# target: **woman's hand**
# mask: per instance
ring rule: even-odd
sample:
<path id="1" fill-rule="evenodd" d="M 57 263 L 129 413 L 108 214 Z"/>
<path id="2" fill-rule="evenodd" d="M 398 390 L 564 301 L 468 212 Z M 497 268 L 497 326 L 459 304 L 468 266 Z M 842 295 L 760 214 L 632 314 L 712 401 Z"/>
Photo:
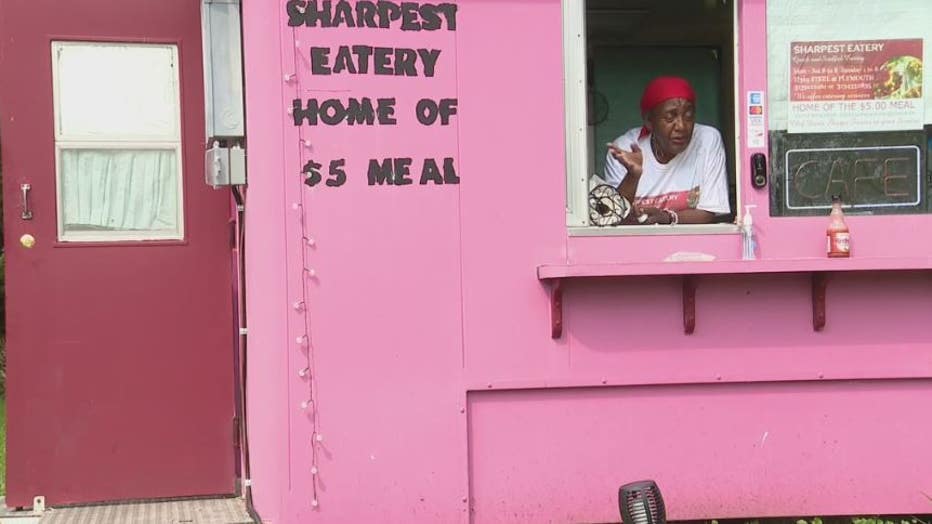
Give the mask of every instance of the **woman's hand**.
<path id="1" fill-rule="evenodd" d="M 665 210 L 654 207 L 639 207 L 634 210 L 638 217 L 646 216 L 646 218 L 643 222 L 639 222 L 646 225 L 651 224 L 670 224 L 672 221 L 672 216 Z"/>
<path id="2" fill-rule="evenodd" d="M 642 174 L 643 158 L 643 154 L 636 142 L 631 145 L 631 151 L 626 151 L 619 148 L 613 144 L 609 142 L 608 147 L 612 156 L 625 167 L 629 175 L 639 178 Z"/>

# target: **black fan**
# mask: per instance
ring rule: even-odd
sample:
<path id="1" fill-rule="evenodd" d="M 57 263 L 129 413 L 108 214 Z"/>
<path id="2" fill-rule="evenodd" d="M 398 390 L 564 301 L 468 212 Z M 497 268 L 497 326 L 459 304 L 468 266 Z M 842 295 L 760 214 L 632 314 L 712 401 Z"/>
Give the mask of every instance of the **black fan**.
<path id="1" fill-rule="evenodd" d="M 653 480 L 646 480 L 622 485 L 619 489 L 619 506 L 623 524 L 666 524 L 666 517 L 664 503 L 659 488 Z"/>

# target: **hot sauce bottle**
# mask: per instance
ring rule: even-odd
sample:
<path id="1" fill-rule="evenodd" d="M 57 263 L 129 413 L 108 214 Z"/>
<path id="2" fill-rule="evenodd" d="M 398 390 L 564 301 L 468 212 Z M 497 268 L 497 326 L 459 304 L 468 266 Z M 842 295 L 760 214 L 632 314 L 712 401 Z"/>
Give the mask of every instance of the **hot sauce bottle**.
<path id="1" fill-rule="evenodd" d="M 830 222 L 826 232 L 827 236 L 827 256 L 833 258 L 850 257 L 850 232 L 844 218 L 840 196 L 832 195 L 832 209 L 830 213 Z"/>

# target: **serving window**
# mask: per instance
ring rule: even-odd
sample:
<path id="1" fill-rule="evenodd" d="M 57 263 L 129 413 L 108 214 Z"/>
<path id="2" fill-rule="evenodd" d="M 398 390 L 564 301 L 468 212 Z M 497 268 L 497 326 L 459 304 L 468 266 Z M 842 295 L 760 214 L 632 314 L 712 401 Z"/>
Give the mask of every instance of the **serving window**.
<path id="1" fill-rule="evenodd" d="M 625 234 L 733 232 L 739 194 L 736 157 L 735 87 L 735 33 L 736 11 L 732 0 L 625 0 L 564 0 L 564 37 L 567 121 L 567 221 L 571 234 Z M 618 191 L 617 162 L 612 173 L 608 143 L 625 143 L 620 137 L 645 125 L 639 102 L 644 90 L 653 79 L 665 76 L 680 77 L 688 81 L 695 93 L 693 145 L 710 129 L 719 136 L 723 169 L 721 184 L 714 189 L 719 192 L 712 219 L 702 225 L 680 223 L 661 228 L 641 225 L 631 215 L 619 225 L 619 211 L 610 197 Z M 676 196 L 679 189 L 686 189 L 684 199 L 688 208 L 696 208 L 709 200 L 701 192 L 712 193 L 713 189 L 697 185 L 692 187 L 657 190 L 658 199 L 639 194 L 632 208 L 652 206 L 660 199 Z M 654 152 L 642 151 L 645 157 Z"/>
<path id="2" fill-rule="evenodd" d="M 837 273 L 867 271 L 927 271 L 932 268 L 932 242 L 918 234 L 932 226 L 932 91 L 923 85 L 924 52 L 932 38 L 932 2 L 841 0 L 715 0 L 588 2 L 563 1 L 567 166 L 567 251 L 562 261 L 538 265 L 538 278 L 551 284 L 551 334 L 557 338 L 562 332 L 562 286 L 573 279 L 651 276 L 674 276 L 682 279 L 684 333 L 691 333 L 695 326 L 696 284 L 702 275 L 806 273 L 811 279 L 812 327 L 820 331 L 826 324 L 826 285 Z M 696 121 L 717 129 L 726 148 L 730 213 L 720 222 L 702 225 L 647 226 L 629 225 L 593 226 L 589 193 L 598 186 L 605 156 L 603 146 L 614 135 L 641 123 L 638 99 L 649 78 L 669 74 L 686 77 L 696 88 Z M 844 212 L 829 216 L 836 195 Z M 746 208 L 753 208 L 753 224 L 743 219 Z"/>

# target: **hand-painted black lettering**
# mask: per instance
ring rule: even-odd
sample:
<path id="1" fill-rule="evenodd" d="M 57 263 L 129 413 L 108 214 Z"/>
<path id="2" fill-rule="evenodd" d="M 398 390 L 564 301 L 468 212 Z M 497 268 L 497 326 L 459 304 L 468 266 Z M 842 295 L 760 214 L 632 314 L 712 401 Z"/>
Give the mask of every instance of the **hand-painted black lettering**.
<path id="1" fill-rule="evenodd" d="M 447 29 L 450 31 L 456 31 L 456 26 L 457 4 L 451 3 L 442 3 L 437 6 L 437 11 L 442 14 L 446 22 Z"/>
<path id="2" fill-rule="evenodd" d="M 398 2 L 383 0 L 358 0 L 354 2 L 349 0 L 286 0 L 286 7 L 289 26 L 294 27 L 302 26 L 327 28 L 334 27 L 359 27 L 389 29 L 399 26 L 402 31 L 435 31 L 445 28 L 450 31 L 456 31 L 458 5 L 450 2 L 435 4 L 410 1 Z"/>
<path id="3" fill-rule="evenodd" d="M 439 106 L 439 112 L 441 119 L 441 125 L 449 125 L 452 116 L 457 114 L 457 99 L 441 99 Z"/>
<path id="4" fill-rule="evenodd" d="M 448 157 L 444 159 L 444 184 L 460 184 L 460 179 L 457 174 L 454 164 L 454 158 Z"/>
<path id="5" fill-rule="evenodd" d="M 317 163 L 312 160 L 308 160 L 302 171 L 306 176 L 304 182 L 304 184 L 310 187 L 314 187 L 322 180 L 322 176 L 319 170 L 322 166 L 321 164 Z"/>
<path id="6" fill-rule="evenodd" d="M 392 75 L 393 73 L 391 66 L 391 60 L 390 58 L 393 53 L 393 48 L 383 47 L 376 47 L 374 51 L 374 75 Z"/>
<path id="7" fill-rule="evenodd" d="M 358 27 L 375 28 L 379 27 L 376 21 L 377 10 L 375 3 L 369 0 L 359 0 L 356 4 L 356 19 Z"/>
<path id="8" fill-rule="evenodd" d="M 418 49 L 417 51 L 423 63 L 424 76 L 429 77 L 433 77 L 435 72 L 435 67 L 442 50 L 436 49 L 431 50 L 427 49 Z"/>
<path id="9" fill-rule="evenodd" d="M 441 124 L 445 126 L 450 124 L 452 116 L 457 114 L 457 99 L 442 99 L 439 103 L 431 99 L 420 99 L 416 105 L 416 116 L 419 122 L 423 125 L 433 125 L 440 118 Z"/>
<path id="10" fill-rule="evenodd" d="M 437 7 L 433 4 L 427 3 L 425 4 L 421 4 L 419 8 L 419 14 L 421 18 L 421 29 L 425 31 L 434 31 L 441 28 L 441 19 L 438 14 Z"/>
<path id="11" fill-rule="evenodd" d="M 378 121 L 380 125 L 397 125 L 397 120 L 394 115 L 395 110 L 396 98 L 379 98 L 377 101 L 377 107 Z"/>
<path id="12" fill-rule="evenodd" d="M 404 186 L 412 184 L 414 182 L 409 178 L 410 172 L 410 167 L 412 163 L 412 158 L 396 158 L 393 160 L 394 168 L 394 185 Z"/>
<path id="13" fill-rule="evenodd" d="M 346 118 L 347 112 L 345 107 L 339 99 L 327 99 L 320 105 L 319 116 L 323 123 L 329 125 L 336 125 Z"/>
<path id="14" fill-rule="evenodd" d="M 401 10 L 399 6 L 393 2 L 381 0 L 377 1 L 377 8 L 379 15 L 379 27 L 385 29 L 390 28 L 392 22 L 398 20 L 401 16 Z"/>
<path id="15" fill-rule="evenodd" d="M 305 24 L 305 9 L 307 5 L 306 0 L 289 0 L 286 4 L 286 11 L 289 19 L 287 24 L 291 27 L 297 27 Z"/>
<path id="16" fill-rule="evenodd" d="M 343 45 L 336 48 L 334 59 L 331 66 L 330 55 L 335 51 L 328 47 L 312 47 L 310 52 L 311 60 L 311 73 L 317 75 L 346 74 L 368 74 L 371 68 L 373 74 L 415 77 L 421 75 L 432 78 L 435 74 L 436 66 L 442 50 L 430 49 L 419 49 L 384 47 L 374 47 L 359 45 L 348 46 Z"/>
<path id="17" fill-rule="evenodd" d="M 314 75 L 330 75 L 331 71 L 329 67 L 329 58 L 330 48 L 326 47 L 311 47 L 310 51 L 311 63 L 311 73 Z"/>
<path id="18" fill-rule="evenodd" d="M 348 46 L 339 46 L 332 70 L 332 74 L 339 74 L 345 70 L 351 74 L 356 74 L 357 70 L 354 61 L 353 56 Z"/>
<path id="19" fill-rule="evenodd" d="M 309 126 L 316 126 L 318 122 L 317 113 L 318 115 L 318 103 L 316 99 L 308 99 L 306 109 L 304 108 L 300 99 L 293 99 L 292 114 L 295 126 L 300 126 L 305 119 Z"/>
<path id="20" fill-rule="evenodd" d="M 379 98 L 374 106 L 372 99 L 367 97 L 359 98 L 351 97 L 344 101 L 338 98 L 330 99 L 320 102 L 316 99 L 308 99 L 305 107 L 300 99 L 293 100 L 292 114 L 295 126 L 300 126 L 305 120 L 309 126 L 318 126 L 318 120 L 327 125 L 337 125 L 344 122 L 349 125 L 396 125 L 395 110 L 396 98 Z"/>
<path id="21" fill-rule="evenodd" d="M 353 15 L 353 7 L 345 0 L 339 0 L 334 7 L 334 14 L 332 24 L 333 27 L 340 27 L 342 23 L 348 27 L 357 27 Z"/>
<path id="22" fill-rule="evenodd" d="M 419 185 L 427 185 L 428 182 L 432 182 L 436 185 L 442 185 L 444 182 L 443 177 L 437 164 L 435 159 L 431 158 L 426 158 L 423 165 L 422 174 L 420 180 Z"/>
<path id="23" fill-rule="evenodd" d="M 384 158 L 381 162 L 377 159 L 370 159 L 367 174 L 369 186 L 378 185 L 383 185 L 387 183 L 392 186 L 394 182 L 393 167 L 393 163 L 391 158 Z"/>
<path id="24" fill-rule="evenodd" d="M 361 45 L 352 45 L 352 51 L 358 58 L 358 74 L 368 74 L 369 68 L 369 62 L 370 58 L 373 53 L 373 47 Z"/>
<path id="25" fill-rule="evenodd" d="M 323 0 L 321 8 L 318 8 L 318 2 L 315 0 L 308 0 L 305 10 L 305 25 L 308 27 L 317 27 L 318 25 L 323 28 L 331 27 L 332 23 L 332 6 L 330 0 Z"/>
<path id="26" fill-rule="evenodd" d="M 431 99 L 420 99 L 416 106 L 416 117 L 421 124 L 427 126 L 432 125 L 437 119 L 439 113 L 439 109 L 435 101 Z"/>
<path id="27" fill-rule="evenodd" d="M 420 31 L 421 27 L 418 10 L 418 6 L 417 2 L 401 2 L 402 19 L 401 30 L 404 31 Z"/>
<path id="28" fill-rule="evenodd" d="M 325 182 L 328 187 L 341 187 L 346 181 L 346 174 L 343 168 L 346 163 L 345 159 L 338 159 L 330 161 L 329 170 L 330 178 Z"/>
<path id="29" fill-rule="evenodd" d="M 395 55 L 394 72 L 395 76 L 409 76 L 414 77 L 418 76 L 416 65 L 418 54 L 412 49 L 407 49 L 399 48 L 395 50 Z"/>
<path id="30" fill-rule="evenodd" d="M 350 98 L 347 105 L 346 120 L 348 125 L 372 125 L 375 121 L 375 111 L 370 98 L 362 98 L 361 100 L 354 98 Z"/>

